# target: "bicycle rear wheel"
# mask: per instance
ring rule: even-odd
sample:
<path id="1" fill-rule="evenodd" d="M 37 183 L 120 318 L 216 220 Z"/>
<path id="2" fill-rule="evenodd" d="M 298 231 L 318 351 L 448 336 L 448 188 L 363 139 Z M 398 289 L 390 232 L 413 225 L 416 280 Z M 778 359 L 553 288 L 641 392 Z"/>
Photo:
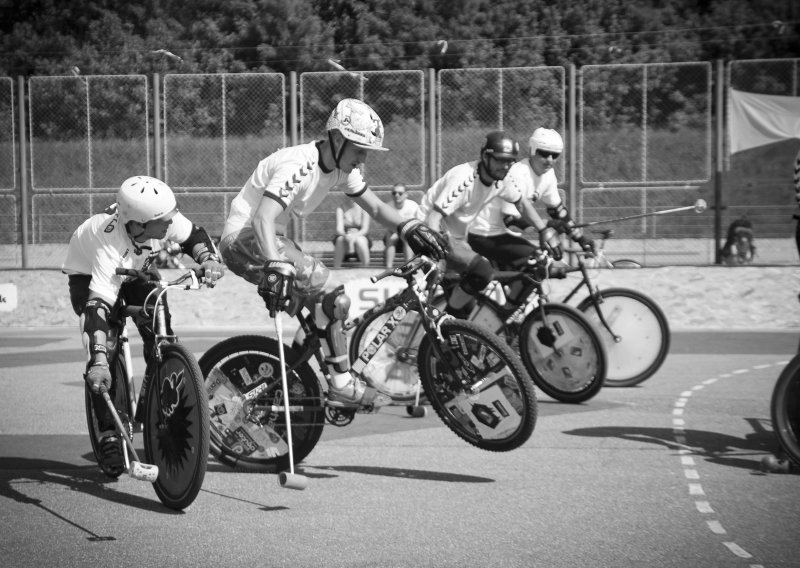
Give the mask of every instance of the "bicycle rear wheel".
<path id="1" fill-rule="evenodd" d="M 200 369 L 194 355 L 181 343 L 168 343 L 161 347 L 161 360 L 158 366 L 157 377 L 151 377 L 145 396 L 143 434 L 146 459 L 159 468 L 159 475 L 153 484 L 157 495 L 164 505 L 172 509 L 181 510 L 189 506 L 199 493 L 205 476 L 209 451 L 209 418 L 207 398 Z"/>
<path id="2" fill-rule="evenodd" d="M 781 447 L 796 465 L 800 467 L 800 354 L 797 354 L 785 367 L 776 382 L 771 399 L 771 415 L 773 428 Z"/>
<path id="3" fill-rule="evenodd" d="M 418 365 L 421 381 L 429 401 L 444 424 L 465 441 L 479 448 L 490 451 L 508 451 L 519 447 L 527 441 L 533 432 L 537 417 L 537 404 L 534 387 L 520 360 L 503 340 L 469 321 L 450 319 L 441 322 L 441 333 L 446 344 L 440 347 L 446 351 L 448 360 L 439 360 L 431 336 L 425 335 L 420 343 Z"/>
<path id="4" fill-rule="evenodd" d="M 211 419 L 210 426 L 210 453 L 221 462 L 231 467 L 267 472 L 278 472 L 290 469 L 278 345 L 276 340 L 268 337 L 246 335 L 229 338 L 211 347 L 200 359 L 200 367 L 205 378 Z M 321 436 L 325 419 L 320 386 L 316 375 L 306 361 L 293 370 L 287 368 L 294 460 L 296 465 L 310 453 Z M 287 367 L 293 367 L 300 355 L 288 346 L 283 348 Z M 260 390 L 253 400 L 245 400 L 243 395 Z"/>
<path id="5" fill-rule="evenodd" d="M 568 403 L 579 403 L 591 399 L 601 390 L 606 373 L 606 355 L 604 346 L 592 325 L 579 311 L 565 304 L 547 303 L 531 312 L 523 322 L 520 333 L 520 349 L 523 361 L 534 382 L 544 393 L 557 400 Z M 543 308 L 546 317 L 541 316 Z"/>
<path id="6" fill-rule="evenodd" d="M 659 307 L 651 298 L 637 291 L 623 288 L 611 288 L 601 291 L 602 299 L 599 308 L 613 332 L 621 340 L 617 341 L 600 320 L 597 306 L 590 296 L 579 302 L 578 308 L 595 327 L 605 347 L 608 357 L 608 364 L 605 382 L 605 386 L 628 387 L 641 383 L 656 373 L 663 363 L 669 350 L 671 336 L 667 318 Z"/>

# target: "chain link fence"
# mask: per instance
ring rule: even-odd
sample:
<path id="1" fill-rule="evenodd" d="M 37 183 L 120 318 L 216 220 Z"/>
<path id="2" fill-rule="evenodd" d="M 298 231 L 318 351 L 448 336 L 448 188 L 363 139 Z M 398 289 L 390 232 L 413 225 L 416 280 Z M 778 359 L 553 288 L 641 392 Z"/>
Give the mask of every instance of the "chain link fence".
<path id="1" fill-rule="evenodd" d="M 689 63 L 584 66 L 580 71 L 578 163 L 579 167 L 578 208 L 580 221 L 590 223 L 630 216 L 650 214 L 691 204 L 703 194 L 702 187 L 713 179 L 712 67 L 710 63 Z M 713 216 L 688 213 L 662 217 L 652 216 L 613 224 L 615 239 L 610 245 L 616 255 L 623 255 L 641 262 L 675 262 L 677 257 L 689 262 L 705 263 L 713 258 L 713 242 L 704 247 L 687 240 L 713 237 Z"/>
<path id="2" fill-rule="evenodd" d="M 287 120 L 285 79 L 283 74 L 170 74 L 165 77 L 163 92 L 164 179 L 178 194 L 179 204 L 183 212 L 214 235 L 221 234 L 231 201 L 261 160 L 273 151 L 286 145 Z"/>
<path id="3" fill-rule="evenodd" d="M 437 171 L 440 176 L 449 169 L 459 164 L 478 159 L 486 133 L 493 130 L 504 130 L 519 140 L 523 157 L 528 155 L 528 141 L 534 129 L 543 126 L 559 131 L 568 145 L 566 130 L 566 100 L 565 69 L 561 67 L 441 70 L 438 75 L 438 158 Z M 560 181 L 564 181 L 566 160 L 559 160 L 555 167 Z"/>
<path id="4" fill-rule="evenodd" d="M 385 122 L 387 153 L 371 153 L 365 168 L 366 179 L 383 200 L 389 201 L 388 189 L 403 182 L 417 202 L 434 177 L 457 164 L 476 159 L 486 131 L 505 128 L 521 141 L 526 155 L 529 135 L 538 125 L 557 129 L 570 147 L 569 127 L 575 119 L 577 155 L 564 154 L 555 167 L 561 185 L 574 190 L 578 220 L 592 222 L 686 206 L 700 196 L 714 205 L 713 119 L 719 111 L 712 90 L 712 64 L 700 63 L 587 66 L 580 70 L 575 87 L 578 97 L 575 109 L 569 106 L 566 69 L 560 67 L 440 70 L 437 75 L 416 71 L 330 72 L 300 74 L 297 115 L 285 112 L 290 99 L 282 74 L 165 75 L 161 94 L 158 81 L 142 76 L 34 77 L 27 79 L 28 97 L 15 101 L 14 81 L 0 77 L 0 252 L 0 267 L 59 267 L 69 235 L 80 222 L 110 204 L 122 179 L 137 172 L 160 176 L 175 188 L 183 212 L 218 236 L 232 200 L 261 159 L 286 143 L 288 134 L 298 131 L 301 143 L 321 139 L 330 110 L 341 97 L 358 97 L 372 105 Z M 763 237 L 760 259 L 767 262 L 794 262 L 791 219 L 794 197 L 789 171 L 798 146 L 795 139 L 732 155 L 722 181 L 722 209 L 725 222 L 745 214 L 756 223 L 756 234 Z M 631 256 L 649 264 L 715 262 L 714 215 L 687 213 L 615 223 L 616 235 L 606 248 L 616 256 Z M 770 94 L 798 96 L 798 59 L 731 62 L 726 79 L 728 87 Z M 336 207 L 350 200 L 334 191 L 310 217 L 295 224 L 295 236 L 309 250 L 332 250 Z M 23 190 L 17 170 L 28 155 L 29 187 Z M 383 228 L 373 222 L 373 256 L 378 256 Z M 18 114 L 27 118 L 24 134 L 30 133 L 22 154 Z M 27 202 L 29 233 L 23 241 L 20 222 Z M 19 249 L 27 242 L 30 261 L 21 263 Z M 435 118 L 425 111 L 436 108 Z"/>
<path id="5" fill-rule="evenodd" d="M 33 77 L 28 82 L 30 144 L 31 226 L 30 243 L 36 247 L 31 257 L 33 266 L 59 266 L 63 255 L 62 250 L 75 228 L 89 216 L 100 211 L 114 201 L 114 193 L 123 179 L 137 172 L 150 173 L 149 91 L 147 76 L 116 76 Z"/>
<path id="6" fill-rule="evenodd" d="M 15 147 L 15 124 L 14 83 L 11 78 L 0 77 L 0 266 L 13 259 L 17 250 L 19 230 L 17 221 L 19 216 L 18 208 L 18 200 L 15 193 L 17 165 Z"/>

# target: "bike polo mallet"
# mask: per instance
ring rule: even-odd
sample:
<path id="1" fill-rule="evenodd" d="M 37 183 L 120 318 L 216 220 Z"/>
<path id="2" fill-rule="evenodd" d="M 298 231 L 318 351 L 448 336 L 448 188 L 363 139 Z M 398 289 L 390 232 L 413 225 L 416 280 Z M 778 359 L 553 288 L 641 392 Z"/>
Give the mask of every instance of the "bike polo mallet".
<path id="1" fill-rule="evenodd" d="M 707 205 L 706 201 L 702 199 L 698 199 L 693 205 L 680 207 L 671 209 L 653 212 L 622 217 L 613 219 L 589 222 L 575 225 L 578 227 L 586 227 L 626 220 L 661 215 L 683 211 L 692 210 L 698 213 L 702 213 L 707 209 Z"/>
<path id="2" fill-rule="evenodd" d="M 101 393 L 113 417 L 119 432 L 123 437 L 126 445 L 129 448 L 134 460 L 129 462 L 128 455 L 125 447 L 123 447 L 123 451 L 126 467 L 130 476 L 135 479 L 142 481 L 155 482 L 158 476 L 159 470 L 157 466 L 152 464 L 147 464 L 140 461 L 132 442 L 127 432 L 124 427 L 113 403 L 111 400 L 106 388 L 102 385 Z"/>
<path id="3" fill-rule="evenodd" d="M 295 473 L 294 466 L 292 430 L 291 426 L 288 381 L 286 375 L 286 366 L 283 340 L 281 312 L 277 311 L 274 315 L 274 319 L 277 338 L 281 372 L 281 376 L 284 404 L 285 420 L 287 436 L 288 449 L 290 472 L 281 472 L 279 475 L 279 483 L 281 487 L 290 489 L 303 490 L 307 487 L 308 481 L 306 477 Z"/>

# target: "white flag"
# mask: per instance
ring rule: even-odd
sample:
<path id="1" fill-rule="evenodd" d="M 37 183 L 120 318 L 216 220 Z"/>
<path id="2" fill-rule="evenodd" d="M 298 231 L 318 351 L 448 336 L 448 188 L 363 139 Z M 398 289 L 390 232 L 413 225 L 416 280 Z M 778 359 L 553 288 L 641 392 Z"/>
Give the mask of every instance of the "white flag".
<path id="1" fill-rule="evenodd" d="M 800 97 L 757 94 L 730 89 L 729 97 L 728 127 L 730 139 L 730 149 L 732 153 L 792 138 L 800 138 Z"/>

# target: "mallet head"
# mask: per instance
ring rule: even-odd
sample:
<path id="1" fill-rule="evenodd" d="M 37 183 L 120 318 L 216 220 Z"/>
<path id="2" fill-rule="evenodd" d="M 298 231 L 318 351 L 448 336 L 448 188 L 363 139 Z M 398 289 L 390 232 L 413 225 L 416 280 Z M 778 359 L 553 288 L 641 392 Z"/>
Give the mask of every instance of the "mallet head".
<path id="1" fill-rule="evenodd" d="M 703 199 L 698 199 L 695 204 L 694 208 L 697 213 L 701 213 L 705 211 L 707 208 L 707 204 L 705 200 Z"/>

